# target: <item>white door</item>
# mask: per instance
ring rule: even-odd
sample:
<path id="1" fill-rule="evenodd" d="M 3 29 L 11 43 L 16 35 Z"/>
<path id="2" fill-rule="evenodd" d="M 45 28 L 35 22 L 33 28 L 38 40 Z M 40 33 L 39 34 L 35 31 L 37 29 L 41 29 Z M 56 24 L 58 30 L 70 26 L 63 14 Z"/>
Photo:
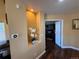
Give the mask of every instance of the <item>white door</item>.
<path id="1" fill-rule="evenodd" d="M 59 22 L 55 22 L 55 43 L 59 46 L 61 47 L 61 22 L 57 21 Z"/>

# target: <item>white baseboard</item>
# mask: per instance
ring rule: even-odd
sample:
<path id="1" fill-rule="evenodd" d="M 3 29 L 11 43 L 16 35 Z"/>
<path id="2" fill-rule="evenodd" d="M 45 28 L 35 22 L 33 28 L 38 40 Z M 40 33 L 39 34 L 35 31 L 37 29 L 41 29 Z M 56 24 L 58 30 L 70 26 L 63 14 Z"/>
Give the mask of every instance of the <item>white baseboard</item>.
<path id="1" fill-rule="evenodd" d="M 35 58 L 38 59 L 47 51 L 44 50 L 40 55 Z"/>
<path id="2" fill-rule="evenodd" d="M 61 48 L 69 48 L 79 51 L 79 48 L 78 48 L 71 46 L 64 46 Z"/>

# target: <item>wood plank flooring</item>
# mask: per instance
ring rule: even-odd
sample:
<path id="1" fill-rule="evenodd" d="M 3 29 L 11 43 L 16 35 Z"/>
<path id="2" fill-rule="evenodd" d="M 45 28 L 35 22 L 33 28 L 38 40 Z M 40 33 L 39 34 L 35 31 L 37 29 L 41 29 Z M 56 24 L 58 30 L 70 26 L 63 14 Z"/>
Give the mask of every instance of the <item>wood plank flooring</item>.
<path id="1" fill-rule="evenodd" d="M 62 49 L 60 48 L 56 45 L 52 44 L 52 41 L 50 40 L 48 40 L 48 49 L 46 49 L 46 53 L 39 59 L 79 59 L 79 51 L 78 51 L 71 49 Z"/>

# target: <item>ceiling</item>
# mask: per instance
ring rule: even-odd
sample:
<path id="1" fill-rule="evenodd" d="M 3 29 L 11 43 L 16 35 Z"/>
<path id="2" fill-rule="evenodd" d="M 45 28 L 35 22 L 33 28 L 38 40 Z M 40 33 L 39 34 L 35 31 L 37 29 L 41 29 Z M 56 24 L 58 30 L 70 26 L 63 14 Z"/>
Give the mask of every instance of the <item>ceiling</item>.
<path id="1" fill-rule="evenodd" d="M 65 0 L 62 2 L 57 1 L 59 0 L 22 0 L 22 2 L 28 6 L 32 7 L 34 9 L 42 11 L 49 14 L 67 14 L 72 13 L 79 12 L 79 0 Z"/>

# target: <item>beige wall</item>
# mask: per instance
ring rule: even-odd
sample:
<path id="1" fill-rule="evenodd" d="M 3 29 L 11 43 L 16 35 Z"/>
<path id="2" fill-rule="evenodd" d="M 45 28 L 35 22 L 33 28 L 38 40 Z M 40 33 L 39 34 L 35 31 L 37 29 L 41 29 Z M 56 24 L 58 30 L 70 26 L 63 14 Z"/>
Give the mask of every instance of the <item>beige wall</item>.
<path id="1" fill-rule="evenodd" d="M 10 38 L 10 43 L 11 55 L 11 59 L 35 59 L 35 57 L 39 55 L 39 54 L 45 50 L 45 41 L 43 35 L 43 30 L 41 29 L 40 32 L 41 33 L 40 38 L 41 42 L 39 44 L 35 45 L 30 48 L 28 46 L 27 31 L 27 25 L 26 10 L 26 6 L 24 6 L 20 1 L 22 0 L 6 0 L 6 9 L 8 16 L 9 27 L 10 31 L 9 30 L 10 34 L 11 37 L 11 34 L 16 33 L 20 34 L 19 35 L 17 39 L 13 39 L 10 37 L 9 40 Z M 19 4 L 20 7 L 18 9 L 16 8 L 16 4 Z M 40 26 L 40 28 L 43 28 L 41 26 Z M 40 18 L 43 19 L 43 17 Z M 39 14 L 38 15 L 39 17 Z"/>
<path id="2" fill-rule="evenodd" d="M 63 38 L 64 42 L 64 46 L 72 46 L 78 48 L 79 48 L 79 42 L 78 44 L 79 40 L 79 30 L 72 30 L 72 19 L 77 18 L 79 18 L 79 13 L 74 13 L 76 14 L 72 14 L 60 15 L 48 15 L 48 17 L 46 18 L 51 19 L 63 19 L 64 21 L 64 26 L 63 24 L 64 28 L 63 26 L 64 39 Z"/>

